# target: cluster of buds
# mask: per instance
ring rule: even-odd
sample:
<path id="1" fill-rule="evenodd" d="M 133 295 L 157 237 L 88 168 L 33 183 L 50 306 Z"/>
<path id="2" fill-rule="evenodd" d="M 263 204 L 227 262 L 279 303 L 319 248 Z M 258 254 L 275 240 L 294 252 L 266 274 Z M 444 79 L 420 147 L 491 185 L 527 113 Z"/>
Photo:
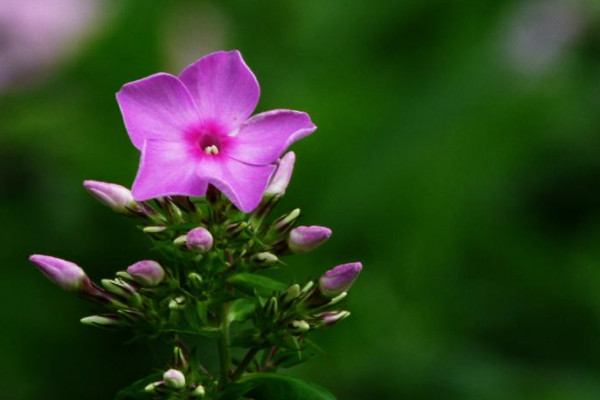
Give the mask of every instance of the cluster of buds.
<path id="1" fill-rule="evenodd" d="M 291 285 L 276 281 L 262 274 L 264 270 L 284 265 L 279 258 L 286 255 L 307 253 L 319 247 L 331 237 L 332 230 L 321 226 L 295 226 L 301 214 L 298 208 L 275 218 L 269 217 L 286 190 L 292 174 L 295 156 L 291 151 L 282 158 L 265 192 L 262 202 L 249 215 L 240 211 L 214 187 L 210 187 L 205 198 L 169 196 L 146 201 L 136 201 L 126 187 L 110 183 L 85 181 L 84 186 L 95 198 L 115 212 L 134 218 L 138 223 L 140 230 L 151 239 L 162 261 L 146 260 L 140 261 L 117 273 L 113 279 L 101 279 L 99 284 L 94 283 L 79 266 L 71 262 L 48 256 L 34 255 L 30 259 L 50 280 L 62 288 L 102 306 L 105 312 L 80 319 L 83 324 L 108 329 L 130 329 L 136 338 L 151 337 L 175 338 L 175 360 L 159 380 L 154 380 L 145 387 L 146 394 L 154 398 L 175 398 L 188 399 L 210 396 L 229 380 L 239 379 L 244 373 L 258 367 L 250 362 L 258 352 L 264 351 L 265 364 L 255 371 L 273 371 L 281 366 L 289 366 L 305 360 L 306 336 L 312 331 L 331 326 L 351 315 L 342 306 L 348 292 L 363 267 L 359 262 L 340 265 L 326 272 L 317 280 Z M 251 349 L 243 361 L 230 361 L 238 367 L 234 370 L 226 366 L 219 379 L 207 372 L 192 369 L 200 362 L 189 363 L 180 344 L 179 332 L 216 339 L 221 343 L 219 354 L 225 361 L 231 348 L 236 346 Z M 229 324 L 252 322 L 252 327 L 244 331 L 240 329 L 229 331 Z"/>
<path id="2" fill-rule="evenodd" d="M 72 262 L 58 258 L 44 255 L 33 255 L 29 258 L 48 279 L 63 289 L 102 306 L 107 313 L 82 318 L 81 322 L 86 325 L 107 329 L 111 329 L 129 326 L 146 326 L 151 325 L 153 316 L 155 310 L 154 301 L 156 297 L 148 289 L 158 286 L 165 279 L 165 272 L 162 266 L 155 261 L 147 260 L 141 261 L 132 265 L 125 271 L 118 272 L 114 279 L 101 279 L 101 286 L 93 282 L 81 267 Z"/>

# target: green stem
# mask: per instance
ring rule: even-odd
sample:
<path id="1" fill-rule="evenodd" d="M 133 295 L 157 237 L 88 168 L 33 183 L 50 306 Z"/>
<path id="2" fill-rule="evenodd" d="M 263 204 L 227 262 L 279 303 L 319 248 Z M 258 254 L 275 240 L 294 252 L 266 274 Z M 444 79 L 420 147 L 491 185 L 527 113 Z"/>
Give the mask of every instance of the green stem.
<path id="1" fill-rule="evenodd" d="M 227 304 L 223 304 L 220 308 L 219 313 L 219 318 L 221 325 L 221 334 L 217 342 L 220 363 L 221 377 L 220 386 L 223 387 L 229 382 L 229 372 L 231 365 L 231 357 L 229 340 L 230 336 L 229 323 L 227 316 L 228 316 Z"/>
<path id="2" fill-rule="evenodd" d="M 256 348 L 251 348 L 247 353 L 243 359 L 238 366 L 232 377 L 232 381 L 235 381 L 241 377 L 256 355 L 260 349 Z"/>

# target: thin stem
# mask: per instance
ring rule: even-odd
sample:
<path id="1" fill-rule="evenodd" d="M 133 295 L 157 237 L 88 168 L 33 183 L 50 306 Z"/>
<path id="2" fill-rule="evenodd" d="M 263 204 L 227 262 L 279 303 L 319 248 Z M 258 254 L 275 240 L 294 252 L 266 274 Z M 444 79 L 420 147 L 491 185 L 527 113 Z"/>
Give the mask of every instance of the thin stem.
<path id="1" fill-rule="evenodd" d="M 278 346 L 276 345 L 272 347 L 266 358 L 262 368 L 262 371 L 266 371 L 270 368 L 270 364 L 273 357 L 274 357 L 278 350 Z"/>
<path id="2" fill-rule="evenodd" d="M 229 372 L 231 365 L 231 357 L 229 341 L 230 334 L 229 323 L 227 316 L 227 304 L 223 304 L 220 308 L 219 313 L 219 318 L 221 325 L 221 334 L 217 341 L 221 375 L 220 386 L 223 387 L 229 382 Z"/>
<path id="3" fill-rule="evenodd" d="M 238 366 L 232 377 L 232 381 L 235 381 L 241 377 L 250 364 L 254 359 L 259 350 L 258 348 L 254 347 L 249 350 L 244 357 Z"/>

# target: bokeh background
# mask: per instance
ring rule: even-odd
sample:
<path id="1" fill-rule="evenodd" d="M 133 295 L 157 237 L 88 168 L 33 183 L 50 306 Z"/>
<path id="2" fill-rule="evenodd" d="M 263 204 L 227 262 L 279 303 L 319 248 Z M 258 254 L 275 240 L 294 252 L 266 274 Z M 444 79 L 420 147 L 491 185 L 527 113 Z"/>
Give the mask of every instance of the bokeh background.
<path id="1" fill-rule="evenodd" d="M 156 367 L 155 348 L 124 344 L 127 338 L 81 326 L 77 320 L 90 312 L 89 306 L 56 289 L 25 260 L 30 253 L 46 253 L 76 261 L 97 280 L 151 255 L 147 242 L 130 221 L 111 214 L 81 188 L 84 178 L 132 184 L 139 156 L 127 137 L 114 96 L 122 84 L 162 70 L 177 74 L 187 63 L 217 49 L 240 49 L 261 83 L 262 96 L 258 109 L 289 108 L 309 111 L 320 130 L 293 147 L 297 154 L 296 171 L 280 212 L 298 206 L 304 211 L 302 223 L 332 226 L 333 240 L 312 254 L 295 257 L 290 272 L 299 278 L 313 277 L 341 262 L 362 260 L 365 268 L 349 299 L 353 317 L 317 336 L 327 353 L 289 372 L 327 387 L 341 399 L 580 400 L 600 398 L 600 6 L 595 0 L 462 1 L 422 0 L 282 1 L 0 0 L 0 400 L 69 399 L 103 400 Z"/>

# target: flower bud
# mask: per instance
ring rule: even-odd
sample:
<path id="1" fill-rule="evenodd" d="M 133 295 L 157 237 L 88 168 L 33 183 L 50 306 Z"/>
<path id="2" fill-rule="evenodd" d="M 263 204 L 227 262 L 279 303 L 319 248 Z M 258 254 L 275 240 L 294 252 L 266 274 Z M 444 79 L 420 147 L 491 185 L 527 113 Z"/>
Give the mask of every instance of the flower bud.
<path id="1" fill-rule="evenodd" d="M 200 385 L 199 385 L 195 387 L 191 394 L 192 397 L 200 397 L 200 398 L 205 396 L 205 390 L 204 386 Z"/>
<path id="2" fill-rule="evenodd" d="M 119 278 L 113 280 L 109 279 L 102 279 L 101 282 L 102 285 L 106 291 L 120 299 L 126 302 L 131 302 L 137 306 L 141 305 L 142 301 L 140 296 L 135 288 L 126 282 Z"/>
<path id="3" fill-rule="evenodd" d="M 186 300 L 184 296 L 179 296 L 170 300 L 169 305 L 169 309 L 174 310 L 180 310 L 185 309 L 186 305 Z"/>
<path id="4" fill-rule="evenodd" d="M 91 283 L 83 269 L 74 263 L 61 259 L 44 255 L 32 255 L 28 259 L 34 263 L 41 272 L 51 281 L 63 289 L 69 291 L 76 291 L 85 290 L 85 286 L 91 286 Z"/>
<path id="5" fill-rule="evenodd" d="M 292 229 L 289 234 L 288 243 L 290 250 L 295 253 L 306 253 L 316 248 L 328 240 L 332 233 L 332 232 L 329 228 L 318 226 L 299 226 L 299 227 Z"/>
<path id="6" fill-rule="evenodd" d="M 186 382 L 185 377 L 181 371 L 175 369 L 171 369 L 166 371 L 163 375 L 164 384 L 169 387 L 175 389 L 181 389 L 185 387 Z"/>
<path id="7" fill-rule="evenodd" d="M 186 355 L 184 350 L 179 346 L 175 346 L 174 349 L 174 355 L 175 365 L 180 367 L 187 368 L 189 364 L 188 363 Z"/>
<path id="8" fill-rule="evenodd" d="M 322 323 L 326 326 L 330 326 L 346 318 L 350 315 L 350 311 L 334 311 L 321 313 L 318 317 L 321 319 Z"/>
<path id="9" fill-rule="evenodd" d="M 201 289 L 203 286 L 203 280 L 202 276 L 195 272 L 191 272 L 193 273 L 188 274 L 188 281 L 191 287 L 192 287 L 197 290 Z"/>
<path id="10" fill-rule="evenodd" d="M 270 266 L 278 262 L 278 257 L 275 255 L 271 253 L 267 252 L 260 252 L 262 253 L 257 253 L 252 256 L 250 261 L 254 264 L 258 266 Z"/>
<path id="11" fill-rule="evenodd" d="M 86 180 L 83 184 L 86 190 L 99 200 L 103 204 L 107 206 L 115 212 L 123 214 L 129 214 L 133 211 L 140 211 L 141 209 L 140 205 L 134 199 L 130 190 L 120 185 L 116 184 L 90 180 Z"/>
<path id="12" fill-rule="evenodd" d="M 226 232 L 230 238 L 236 237 L 248 227 L 248 223 L 244 221 L 240 221 L 240 222 L 233 223 L 227 226 L 226 228 Z"/>
<path id="13" fill-rule="evenodd" d="M 325 296 L 331 298 L 335 297 L 348 290 L 352 285 L 360 272 L 362 268 L 362 264 L 358 262 L 340 265 L 328 271 L 321 277 L 319 282 L 320 292 Z"/>
<path id="14" fill-rule="evenodd" d="M 213 245 L 213 238 L 211 234 L 207 229 L 202 227 L 198 227 L 191 230 L 187 233 L 187 237 L 186 244 L 188 249 L 200 253 L 205 253 L 211 249 Z"/>
<path id="15" fill-rule="evenodd" d="M 287 303 L 295 299 L 299 296 L 300 292 L 300 286 L 297 284 L 293 284 L 286 290 L 283 302 Z"/>
<path id="16" fill-rule="evenodd" d="M 274 221 L 272 228 L 276 233 L 281 234 L 288 232 L 299 217 L 300 215 L 300 209 L 297 208 Z"/>
<path id="17" fill-rule="evenodd" d="M 149 385 L 145 386 L 144 391 L 147 393 L 153 393 L 157 390 L 155 389 L 159 387 L 164 384 L 163 383 L 162 381 L 159 381 L 148 384 Z"/>
<path id="18" fill-rule="evenodd" d="M 185 245 L 187 240 L 187 236 L 185 235 L 181 235 L 179 236 L 173 240 L 173 244 L 177 247 L 181 247 Z"/>
<path id="19" fill-rule="evenodd" d="M 148 226 L 146 227 L 145 227 L 141 230 L 145 233 L 154 234 L 164 232 L 167 228 L 164 226 Z"/>
<path id="20" fill-rule="evenodd" d="M 117 315 L 105 314 L 107 315 L 94 315 L 82 318 L 80 321 L 82 324 L 100 328 L 110 329 L 118 326 L 122 324 L 122 322 Z"/>
<path id="21" fill-rule="evenodd" d="M 162 266 L 158 262 L 151 260 L 142 260 L 128 267 L 127 271 L 136 282 L 144 286 L 153 287 L 159 285 L 165 277 L 165 272 Z"/>
<path id="22" fill-rule="evenodd" d="M 300 332 L 307 332 L 309 329 L 310 331 L 310 326 L 306 321 L 302 320 L 294 320 L 296 321 L 292 321 L 292 326 L 295 331 Z"/>
<path id="23" fill-rule="evenodd" d="M 265 197 L 280 196 L 284 195 L 292 175 L 295 161 L 295 153 L 290 151 L 283 156 L 279 162 L 277 169 L 273 174 L 267 187 L 264 193 Z"/>

